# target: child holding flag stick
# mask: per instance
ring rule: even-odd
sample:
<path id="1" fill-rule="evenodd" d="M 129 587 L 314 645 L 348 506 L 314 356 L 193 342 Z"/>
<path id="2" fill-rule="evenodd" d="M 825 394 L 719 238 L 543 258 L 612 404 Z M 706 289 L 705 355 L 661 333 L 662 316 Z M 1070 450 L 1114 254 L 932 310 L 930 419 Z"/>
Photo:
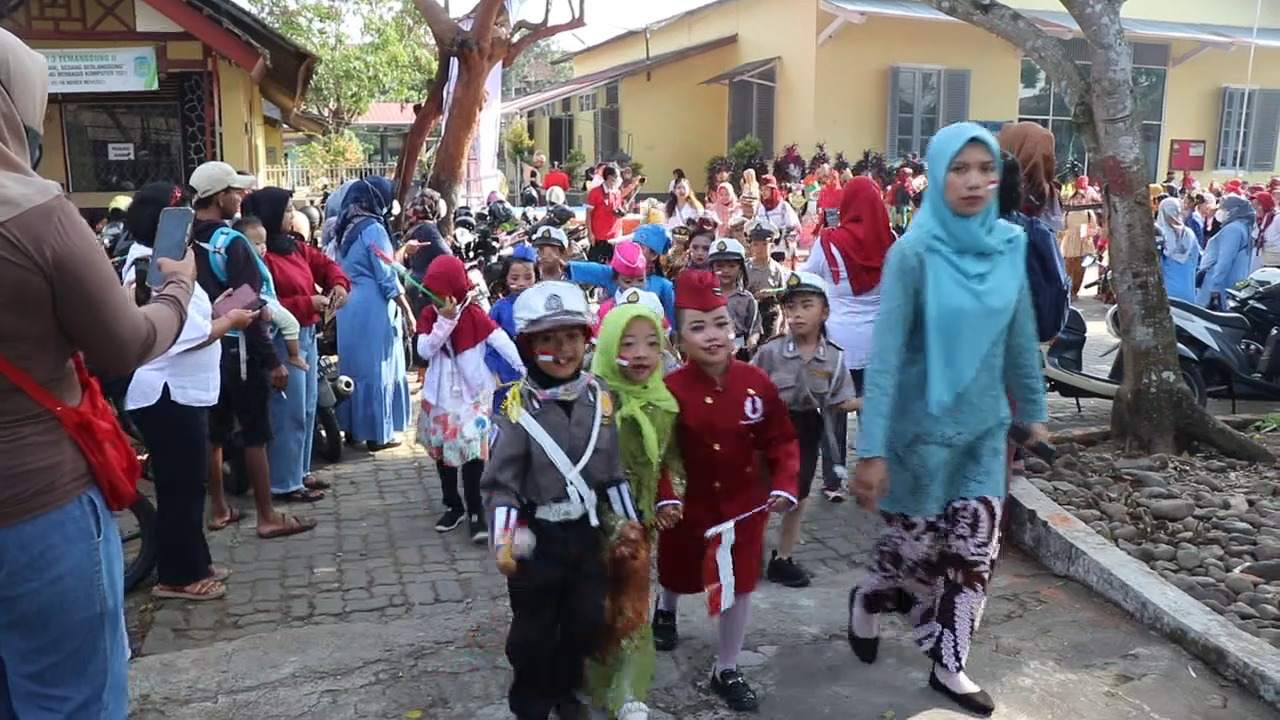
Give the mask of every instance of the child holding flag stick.
<path id="1" fill-rule="evenodd" d="M 679 404 L 675 439 L 687 477 L 683 521 L 659 537 L 658 569 L 661 588 L 652 626 L 657 649 L 672 650 L 678 641 L 676 614 L 678 596 L 707 591 L 710 614 L 719 617 L 719 647 L 710 685 L 732 711 L 749 711 L 758 708 L 758 699 L 736 666 L 743 645 L 750 609 L 750 596 L 760 576 L 767 511 L 786 512 L 796 505 L 799 448 L 786 406 L 765 371 L 732 358 L 732 320 L 712 274 L 690 269 L 676 279 L 677 337 L 690 362 L 667 377 L 667 386 Z M 761 471 L 767 472 L 770 482 L 761 482 Z M 768 468 L 760 468 L 760 455 Z"/>

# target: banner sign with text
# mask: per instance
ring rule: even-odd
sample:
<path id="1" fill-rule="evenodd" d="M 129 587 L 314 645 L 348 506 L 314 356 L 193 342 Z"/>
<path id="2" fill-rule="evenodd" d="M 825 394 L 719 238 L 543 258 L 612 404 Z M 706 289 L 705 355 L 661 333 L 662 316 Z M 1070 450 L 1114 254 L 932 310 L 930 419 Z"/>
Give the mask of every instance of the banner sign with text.
<path id="1" fill-rule="evenodd" d="M 61 50 L 38 50 L 45 56 L 48 63 L 49 93 L 131 92 L 151 91 L 158 89 L 158 77 L 154 47 L 96 48 Z"/>

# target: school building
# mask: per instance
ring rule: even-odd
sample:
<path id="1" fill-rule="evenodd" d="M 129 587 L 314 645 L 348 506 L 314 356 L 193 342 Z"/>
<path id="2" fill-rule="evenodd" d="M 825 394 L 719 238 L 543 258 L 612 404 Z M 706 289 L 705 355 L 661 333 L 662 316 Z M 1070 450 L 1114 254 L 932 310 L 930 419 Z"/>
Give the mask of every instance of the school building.
<path id="1" fill-rule="evenodd" d="M 232 0 L 25 0 L 4 3 L 7 13 L 0 23 L 49 60 L 50 101 L 44 124 L 44 154 L 40 174 L 61 183 L 82 212 L 104 207 L 114 195 L 132 192 L 148 182 L 162 180 L 184 184 L 194 167 L 211 158 L 226 161 L 243 171 L 259 175 L 266 166 L 284 162 L 283 126 L 319 132 L 324 125 L 300 111 L 316 65 L 316 57 L 278 34 Z"/>
<path id="2" fill-rule="evenodd" d="M 856 161 L 867 148 L 894 158 L 923 150 L 938 127 L 968 119 L 996 128 L 1009 121 L 1034 120 L 1055 131 L 1059 164 L 1074 158 L 1088 171 L 1091 164 L 1071 125 L 1069 111 L 1039 67 L 1001 39 L 912 0 L 719 0 L 566 56 L 573 66 L 574 78 L 556 87 L 505 102 L 504 113 L 527 119 L 538 148 L 562 162 L 576 148 L 590 161 L 623 152 L 643 163 L 649 176 L 664 177 L 673 168 L 683 168 L 699 190 L 706 162 L 749 134 L 760 138 L 771 155 L 795 142 L 807 158 L 818 141 Z M 1256 0 L 1129 0 L 1124 6 L 1125 26 L 1132 42 L 1137 107 L 1152 180 L 1170 169 L 1191 169 L 1204 182 L 1241 175 L 1259 180 L 1277 172 L 1280 132 L 1280 2 L 1263 1 L 1255 38 Z M 1088 51 L 1074 21 L 1056 0 L 1007 0 L 1049 33 L 1065 40 L 1079 62 L 1088 62 Z"/>

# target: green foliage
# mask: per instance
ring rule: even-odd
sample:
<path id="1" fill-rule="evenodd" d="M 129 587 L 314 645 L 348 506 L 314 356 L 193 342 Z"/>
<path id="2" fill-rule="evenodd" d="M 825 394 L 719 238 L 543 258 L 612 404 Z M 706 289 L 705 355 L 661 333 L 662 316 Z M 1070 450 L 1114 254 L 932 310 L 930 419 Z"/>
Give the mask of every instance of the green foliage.
<path id="1" fill-rule="evenodd" d="M 529 135 L 526 123 L 522 120 L 510 123 L 505 137 L 507 148 L 512 158 L 528 163 L 532 161 L 533 154 L 535 147 L 535 141 Z"/>
<path id="2" fill-rule="evenodd" d="M 748 135 L 733 146 L 728 153 L 732 163 L 732 181 L 736 187 L 740 185 L 742 172 L 748 168 L 754 169 L 758 179 L 769 172 L 768 165 L 768 159 L 764 152 L 763 144 L 758 138 Z"/>
<path id="3" fill-rule="evenodd" d="M 303 108 L 324 117 L 339 132 L 365 112 L 374 101 L 422 101 L 436 69 L 436 55 L 429 31 L 411 0 L 382 1 L 378 0 L 247 0 L 250 9 L 276 30 L 317 55 L 319 63 Z"/>
<path id="4" fill-rule="evenodd" d="M 302 166 L 312 168 L 327 168 L 363 164 L 367 156 L 367 147 L 350 129 L 326 135 L 311 135 L 309 143 L 300 146 L 297 151 L 298 161 Z"/>
<path id="5" fill-rule="evenodd" d="M 504 70 L 502 81 L 502 93 L 504 100 L 540 91 L 568 80 L 572 78 L 572 64 L 567 62 L 552 65 L 552 61 L 561 56 L 563 51 L 552 37 L 535 43 L 524 50 L 510 67 Z"/>
<path id="6" fill-rule="evenodd" d="M 572 187 L 578 187 L 582 178 L 582 173 L 587 161 L 585 154 L 579 148 L 572 148 L 561 167 L 570 177 Z"/>

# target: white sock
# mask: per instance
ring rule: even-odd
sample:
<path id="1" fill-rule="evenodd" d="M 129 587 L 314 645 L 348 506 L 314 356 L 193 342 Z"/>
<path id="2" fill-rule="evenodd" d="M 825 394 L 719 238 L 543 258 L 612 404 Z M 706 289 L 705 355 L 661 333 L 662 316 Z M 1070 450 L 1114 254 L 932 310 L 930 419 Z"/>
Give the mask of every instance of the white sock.
<path id="1" fill-rule="evenodd" d="M 954 673 L 941 666 L 935 665 L 933 671 L 934 674 L 942 684 L 957 694 L 970 694 L 978 692 L 982 689 L 975 683 L 962 671 Z"/>
<path id="2" fill-rule="evenodd" d="M 878 637 L 879 631 L 879 620 L 878 615 L 869 612 L 864 608 L 865 598 L 865 593 L 860 590 L 855 597 L 852 612 L 852 627 L 854 635 L 860 638 L 868 639 Z"/>
<path id="3" fill-rule="evenodd" d="M 674 613 L 677 612 L 679 594 L 661 587 L 658 597 L 658 609 Z"/>

